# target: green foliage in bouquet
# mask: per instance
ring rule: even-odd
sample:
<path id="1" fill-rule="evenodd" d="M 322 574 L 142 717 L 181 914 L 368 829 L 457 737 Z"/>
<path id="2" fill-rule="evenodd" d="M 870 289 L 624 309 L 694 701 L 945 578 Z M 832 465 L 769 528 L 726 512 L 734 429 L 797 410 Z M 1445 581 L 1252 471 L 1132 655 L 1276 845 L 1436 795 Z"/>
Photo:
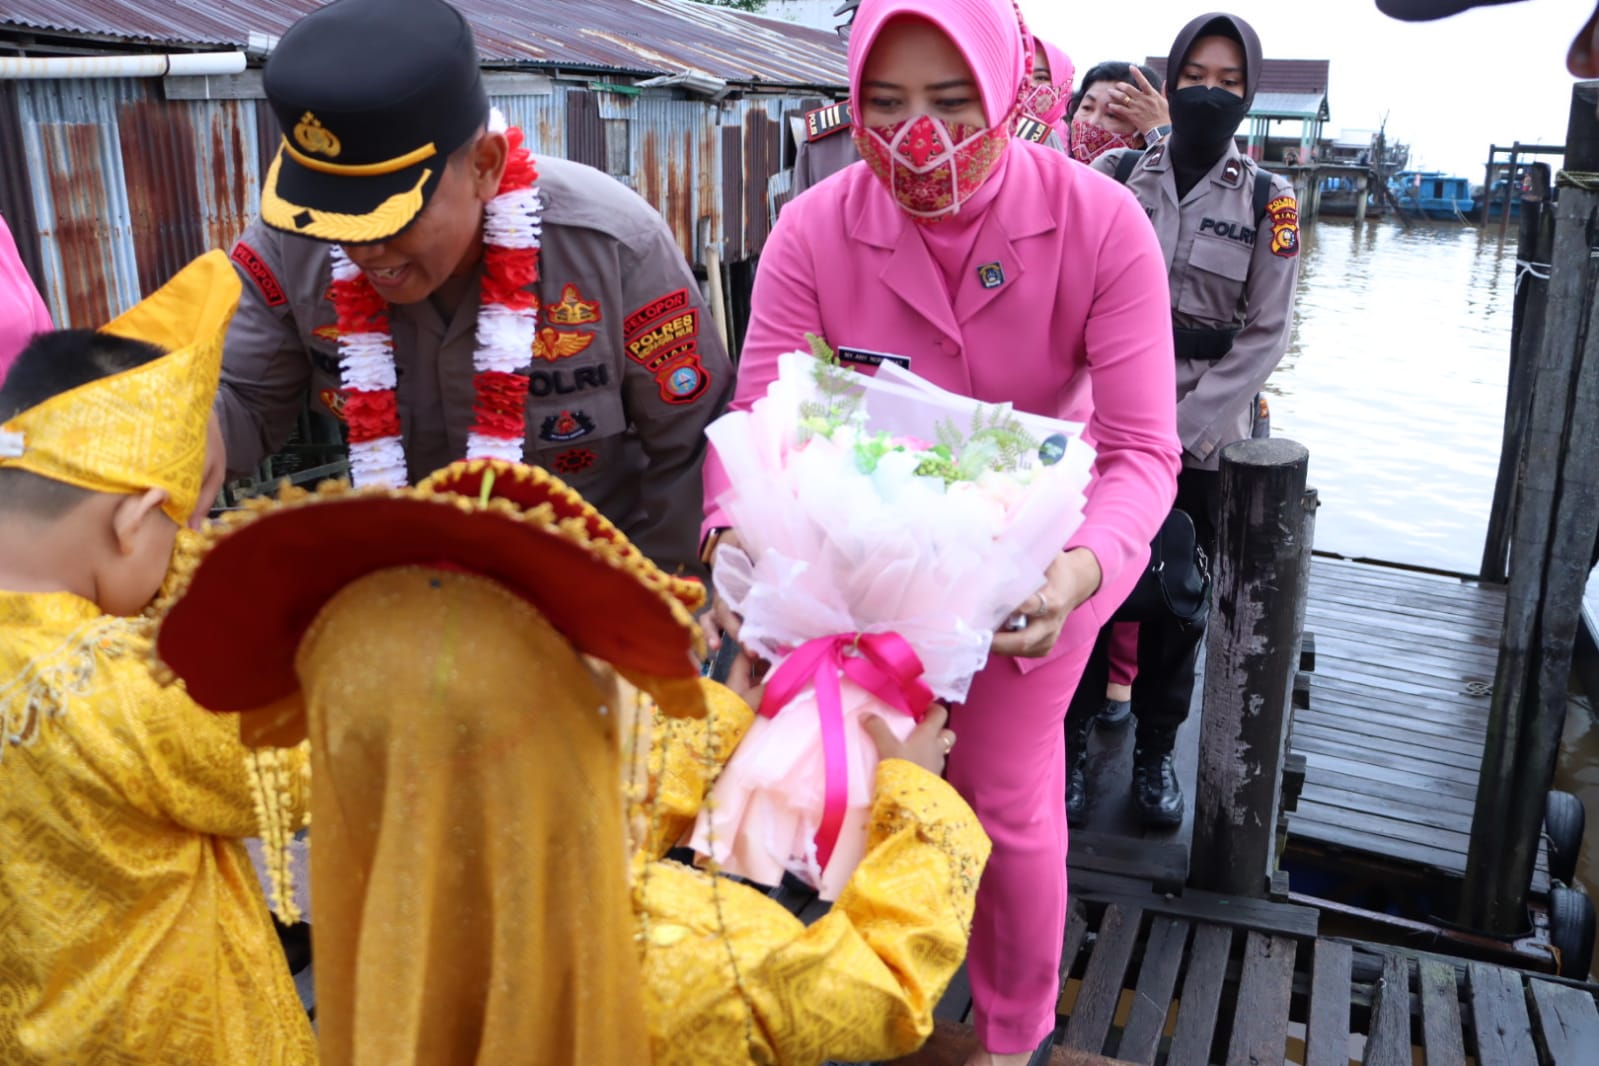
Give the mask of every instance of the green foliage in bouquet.
<path id="1" fill-rule="evenodd" d="M 834 350 L 819 336 L 807 332 L 805 338 L 816 361 L 812 376 L 821 399 L 802 403 L 799 412 L 802 441 L 815 436 L 830 437 L 837 428 L 858 418 L 864 397 L 854 381 L 854 373 L 843 368 Z"/>
<path id="2" fill-rule="evenodd" d="M 938 443 L 916 449 L 882 431 L 854 444 L 857 469 L 869 474 L 875 471 L 885 455 L 898 452 L 915 452 L 922 457 L 915 471 L 916 476 L 940 478 L 948 485 L 958 481 L 976 481 L 985 471 L 1015 472 L 1024 468 L 1027 459 L 1038 452 L 1039 444 L 1013 415 L 997 407 L 978 406 L 969 433 L 964 433 L 949 419 L 937 424 Z M 843 368 L 834 350 L 818 335 L 807 333 L 805 338 L 816 361 L 812 376 L 821 399 L 805 402 L 800 408 L 800 426 L 803 439 L 819 436 L 831 439 L 839 427 L 860 421 L 864 393 L 857 386 L 854 373 Z"/>

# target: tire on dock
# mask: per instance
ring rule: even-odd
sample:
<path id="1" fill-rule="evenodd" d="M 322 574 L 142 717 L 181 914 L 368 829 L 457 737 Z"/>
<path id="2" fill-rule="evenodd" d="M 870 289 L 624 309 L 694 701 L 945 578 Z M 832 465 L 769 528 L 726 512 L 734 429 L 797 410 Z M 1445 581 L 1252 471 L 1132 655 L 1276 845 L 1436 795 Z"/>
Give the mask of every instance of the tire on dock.
<path id="1" fill-rule="evenodd" d="M 1593 956 L 1595 932 L 1595 912 L 1593 902 L 1580 890 L 1556 884 L 1551 890 L 1549 901 L 1550 911 L 1550 942 L 1559 953 L 1560 963 L 1560 976 L 1584 981 L 1588 979 Z"/>
<path id="2" fill-rule="evenodd" d="M 1585 830 L 1585 810 L 1580 798 L 1568 792 L 1553 790 L 1547 794 L 1544 827 L 1548 842 L 1548 858 L 1549 872 L 1552 879 L 1570 885 L 1574 878 L 1579 851 Z"/>

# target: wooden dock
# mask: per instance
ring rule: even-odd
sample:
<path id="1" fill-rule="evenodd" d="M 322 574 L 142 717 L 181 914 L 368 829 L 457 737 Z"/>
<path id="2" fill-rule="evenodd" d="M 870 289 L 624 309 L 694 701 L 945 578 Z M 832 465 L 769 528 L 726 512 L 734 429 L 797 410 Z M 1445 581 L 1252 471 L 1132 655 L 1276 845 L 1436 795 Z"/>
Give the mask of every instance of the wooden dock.
<path id="1" fill-rule="evenodd" d="M 1591 1066 L 1599 1057 L 1599 987 L 1481 963 L 1319 934 L 1319 914 L 1313 908 L 1223 897 L 1191 890 L 1174 899 L 1131 880 L 1089 874 L 1077 878 L 1064 946 L 1063 985 L 1056 1036 L 1034 1056 L 1033 1065 L 1126 1063 L 1144 1066 L 1254 1066 L 1287 1062 L 1318 1066 L 1407 1066 L 1424 1061 L 1436 1066 Z M 970 1047 L 969 992 L 959 976 L 938 1009 L 940 1029 L 927 1048 L 894 1066 L 940 1066 L 964 1061 L 959 1054 Z"/>
<path id="2" fill-rule="evenodd" d="M 1320 557 L 1313 562 L 1304 630 L 1314 641 L 1314 665 L 1298 695 L 1289 744 L 1307 760 L 1304 789 L 1289 822 L 1289 846 L 1377 860 L 1457 881 L 1463 877 L 1505 604 L 1504 587 L 1386 566 Z M 1534 896 L 1548 893 L 1547 858 L 1541 848 L 1532 883 Z"/>

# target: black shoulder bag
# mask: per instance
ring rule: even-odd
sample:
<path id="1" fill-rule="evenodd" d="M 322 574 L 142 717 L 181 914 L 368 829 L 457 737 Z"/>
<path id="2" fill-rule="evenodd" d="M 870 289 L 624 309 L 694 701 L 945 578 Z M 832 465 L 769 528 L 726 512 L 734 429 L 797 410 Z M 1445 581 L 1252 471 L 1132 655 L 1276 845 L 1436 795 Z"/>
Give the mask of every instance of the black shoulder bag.
<path id="1" fill-rule="evenodd" d="M 1211 584 L 1209 562 L 1203 549 L 1198 543 L 1193 521 L 1185 511 L 1174 508 L 1168 514 L 1151 544 L 1149 562 L 1127 598 L 1113 616 L 1113 622 L 1154 622 L 1171 618 L 1193 625 L 1202 625 L 1208 612 Z"/>

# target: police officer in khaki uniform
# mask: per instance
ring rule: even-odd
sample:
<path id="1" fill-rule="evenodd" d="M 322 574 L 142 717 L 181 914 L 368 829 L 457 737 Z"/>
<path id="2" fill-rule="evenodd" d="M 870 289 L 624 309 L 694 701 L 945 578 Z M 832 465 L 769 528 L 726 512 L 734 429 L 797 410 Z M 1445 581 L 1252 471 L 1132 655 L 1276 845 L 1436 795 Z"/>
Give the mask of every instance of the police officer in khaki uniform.
<path id="1" fill-rule="evenodd" d="M 1241 17 L 1219 14 L 1197 17 L 1178 34 L 1168 59 L 1166 89 L 1173 127 L 1169 138 L 1141 155 L 1115 150 L 1091 165 L 1124 180 L 1148 212 L 1168 261 L 1177 367 L 1177 423 L 1185 454 L 1175 506 L 1191 515 L 1200 545 L 1213 557 L 1219 502 L 1219 452 L 1225 445 L 1251 437 L 1257 408 L 1254 398 L 1284 355 L 1289 338 L 1298 266 L 1298 213 L 1290 181 L 1264 172 L 1238 149 L 1234 137 L 1254 98 L 1263 60 L 1257 33 Z M 1203 628 L 1170 618 L 1141 622 L 1133 708 L 1138 718 L 1133 781 L 1134 807 L 1147 826 L 1172 827 L 1182 822 L 1185 803 L 1173 769 L 1172 746 L 1192 700 L 1195 660 Z M 1068 713 L 1069 808 L 1083 809 L 1087 727 L 1105 699 L 1105 632 Z"/>
<path id="2" fill-rule="evenodd" d="M 229 475 L 242 476 L 285 443 L 308 396 L 339 416 L 351 391 L 341 372 L 337 315 L 330 297 L 330 244 L 338 243 L 386 301 L 405 466 L 412 483 L 466 454 L 476 401 L 474 360 L 485 263 L 485 205 L 496 194 L 509 151 L 506 135 L 487 128 L 490 112 L 470 26 L 443 0 L 336 0 L 290 27 L 266 64 L 265 90 L 286 135 L 262 188 L 262 213 L 232 250 L 246 289 L 226 342 L 222 383 L 216 410 Z M 663 219 L 629 189 L 596 170 L 558 158 L 533 156 L 542 227 L 537 268 L 538 325 L 524 366 L 509 369 L 526 376 L 524 457 L 567 480 L 667 571 L 701 576 L 697 550 L 705 427 L 724 407 L 734 386 L 730 363 L 683 255 Z"/>

